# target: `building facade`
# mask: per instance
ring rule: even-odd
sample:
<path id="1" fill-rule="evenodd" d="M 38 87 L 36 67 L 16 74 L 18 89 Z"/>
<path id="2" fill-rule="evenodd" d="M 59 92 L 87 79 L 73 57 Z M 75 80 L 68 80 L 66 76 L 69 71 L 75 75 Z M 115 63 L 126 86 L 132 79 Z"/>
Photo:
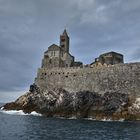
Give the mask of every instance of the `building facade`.
<path id="1" fill-rule="evenodd" d="M 78 62 L 75 61 L 75 57 L 70 54 L 69 49 L 70 46 L 69 45 L 70 39 L 68 35 L 66 30 L 60 35 L 60 45 L 52 44 L 52 45 L 48 47 L 48 50 L 44 52 L 44 58 L 42 60 L 42 68 L 49 68 L 47 69 L 58 67 L 56 68 L 69 67 L 82 67 L 83 65 L 83 63 L 78 61 Z M 122 63 L 124 63 L 123 56 L 124 55 L 114 52 L 109 52 L 101 55 L 97 58 L 96 58 L 94 62 L 90 64 L 91 66 L 102 65 L 106 64 L 107 65 L 112 65 Z"/>
<path id="2" fill-rule="evenodd" d="M 60 35 L 60 44 L 59 46 L 55 44 L 52 44 L 44 54 L 44 57 L 42 61 L 42 68 L 47 68 L 62 67 L 69 67 L 82 65 L 82 63 L 79 63 L 75 62 L 75 60 L 74 56 L 71 55 L 69 51 L 69 44 L 70 40 L 68 35 L 65 29 L 62 35 Z"/>
<path id="3" fill-rule="evenodd" d="M 96 65 L 100 64 L 105 65 L 103 64 L 109 65 L 113 65 L 121 63 L 124 63 L 123 55 L 119 53 L 113 52 L 107 52 L 109 53 L 105 53 L 101 55 L 97 58 L 95 58 L 95 62 L 91 63 L 91 65 Z"/>

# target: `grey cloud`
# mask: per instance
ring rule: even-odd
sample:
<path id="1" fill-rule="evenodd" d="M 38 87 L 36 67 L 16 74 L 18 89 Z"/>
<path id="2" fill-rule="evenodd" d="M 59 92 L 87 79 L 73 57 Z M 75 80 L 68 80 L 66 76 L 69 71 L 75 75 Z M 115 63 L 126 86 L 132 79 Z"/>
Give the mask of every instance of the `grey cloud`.
<path id="1" fill-rule="evenodd" d="M 136 61 L 134 60 L 140 61 L 140 47 L 139 47 L 135 50 L 131 52 L 133 52 L 131 58 L 132 61 Z"/>

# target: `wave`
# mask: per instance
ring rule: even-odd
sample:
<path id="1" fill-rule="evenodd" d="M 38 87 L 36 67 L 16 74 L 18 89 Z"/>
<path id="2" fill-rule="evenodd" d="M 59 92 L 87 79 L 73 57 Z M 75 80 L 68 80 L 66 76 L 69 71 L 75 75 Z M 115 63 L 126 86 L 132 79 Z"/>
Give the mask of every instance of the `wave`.
<path id="1" fill-rule="evenodd" d="M 113 120 L 109 118 L 105 118 L 100 120 L 98 120 L 94 118 L 80 118 L 83 120 L 93 121 L 104 122 L 124 122 L 126 120 L 122 118 L 122 119 L 117 120 Z M 55 118 L 62 119 L 67 119 L 71 120 L 80 119 L 75 116 L 73 116 L 68 118 L 64 117 L 57 117 Z"/>
<path id="2" fill-rule="evenodd" d="M 37 111 L 33 111 L 30 113 L 24 113 L 23 110 L 4 110 L 4 107 L 2 107 L 1 109 L 0 107 L 0 112 L 5 113 L 3 114 L 17 115 L 29 115 L 38 116 L 42 116 L 42 114 L 35 112 Z M 96 121 L 107 122 L 123 122 L 126 120 L 122 118 L 123 119 L 118 120 L 114 120 L 107 118 L 105 118 L 101 120 L 97 120 L 93 118 L 84 118 L 84 120 Z M 75 116 L 73 116 L 68 118 L 62 117 L 57 117 L 55 118 L 64 119 L 77 119 L 77 117 Z"/>
<path id="3" fill-rule="evenodd" d="M 126 120 L 122 118 L 123 119 L 116 120 L 108 119 L 105 118 L 100 121 L 111 122 L 124 122 Z"/>
<path id="4" fill-rule="evenodd" d="M 35 112 L 37 111 L 33 111 L 29 114 L 35 116 L 42 116 L 42 114 Z"/>
<path id="5" fill-rule="evenodd" d="M 73 117 L 69 117 L 68 119 L 73 119 L 71 120 L 76 119 L 78 118 L 75 116 L 71 116 Z"/>
<path id="6" fill-rule="evenodd" d="M 118 120 L 113 120 L 108 118 L 100 119 L 102 120 L 97 120 L 93 118 L 85 118 L 85 120 L 95 121 L 106 122 L 124 122 L 126 120 L 124 119 L 123 118 Z"/>
<path id="7" fill-rule="evenodd" d="M 3 106 L 0 110 L 0 112 L 5 113 L 3 114 L 16 115 L 29 115 L 38 116 L 42 116 L 42 114 L 35 112 L 37 111 L 33 111 L 30 113 L 26 113 L 22 111 L 24 110 L 3 110 L 4 108 Z"/>

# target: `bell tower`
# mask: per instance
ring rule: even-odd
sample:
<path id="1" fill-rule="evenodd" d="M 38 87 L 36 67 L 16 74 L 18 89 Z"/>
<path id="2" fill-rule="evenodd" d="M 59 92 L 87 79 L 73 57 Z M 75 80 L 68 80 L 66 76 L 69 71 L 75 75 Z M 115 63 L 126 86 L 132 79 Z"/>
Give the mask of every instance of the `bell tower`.
<path id="1" fill-rule="evenodd" d="M 67 52 L 68 54 L 69 52 L 69 37 L 67 33 L 66 28 L 61 36 L 60 34 L 60 45 L 63 51 Z"/>

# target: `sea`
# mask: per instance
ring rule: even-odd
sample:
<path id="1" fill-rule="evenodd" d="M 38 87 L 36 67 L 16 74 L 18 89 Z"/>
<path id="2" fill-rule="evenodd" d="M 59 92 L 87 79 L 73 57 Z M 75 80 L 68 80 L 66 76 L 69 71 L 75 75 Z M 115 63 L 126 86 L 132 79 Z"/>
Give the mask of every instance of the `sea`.
<path id="1" fill-rule="evenodd" d="M 122 121 L 124 120 L 116 121 L 106 120 L 98 121 L 90 119 L 79 119 L 71 118 L 67 119 L 63 118 L 47 118 L 40 115 L 35 112 L 33 112 L 30 114 L 24 114 L 23 111 L 6 111 L 0 110 L 0 140 L 140 140 L 140 122 L 138 121 Z"/>

